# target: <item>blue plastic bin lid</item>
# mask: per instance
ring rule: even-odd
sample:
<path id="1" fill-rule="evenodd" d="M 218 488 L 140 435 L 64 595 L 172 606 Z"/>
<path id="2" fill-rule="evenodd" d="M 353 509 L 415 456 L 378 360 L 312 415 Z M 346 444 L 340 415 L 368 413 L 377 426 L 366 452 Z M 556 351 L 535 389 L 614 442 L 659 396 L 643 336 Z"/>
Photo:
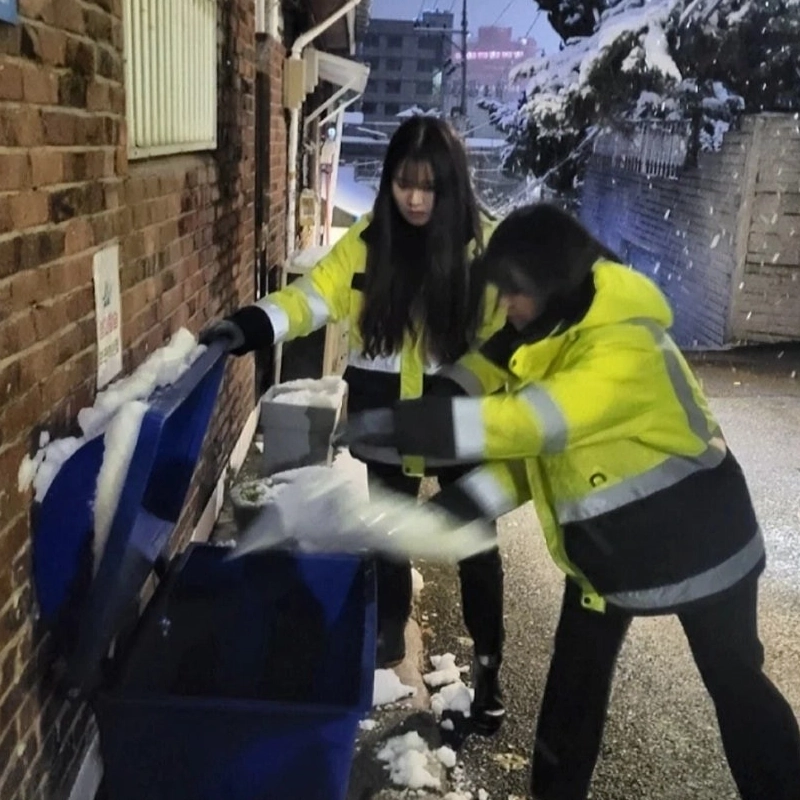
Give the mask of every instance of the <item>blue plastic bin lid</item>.
<path id="1" fill-rule="evenodd" d="M 84 695 L 96 688 L 101 677 L 100 667 L 115 637 L 133 609 L 158 557 L 164 553 L 180 516 L 212 414 L 223 375 L 226 351 L 221 345 L 211 345 L 175 383 L 158 391 L 149 399 L 103 554 L 92 579 L 93 503 L 104 450 L 104 439 L 101 435 L 83 444 L 62 466 L 41 503 L 34 510 L 33 533 L 33 575 L 42 621 L 51 628 L 67 661 L 66 681 Z"/>

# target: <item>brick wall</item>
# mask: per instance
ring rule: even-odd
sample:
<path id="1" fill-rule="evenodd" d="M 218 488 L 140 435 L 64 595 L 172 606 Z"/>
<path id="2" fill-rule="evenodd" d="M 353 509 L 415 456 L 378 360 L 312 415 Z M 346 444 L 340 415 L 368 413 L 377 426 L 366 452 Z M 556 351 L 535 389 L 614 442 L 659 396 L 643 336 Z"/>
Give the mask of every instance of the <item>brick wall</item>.
<path id="1" fill-rule="evenodd" d="M 270 81 L 270 104 L 269 203 L 267 207 L 268 228 L 267 257 L 270 266 L 282 263 L 286 255 L 287 176 L 287 160 L 288 150 L 286 114 L 283 107 L 283 71 L 286 52 L 283 44 L 269 39 L 268 52 L 268 66 Z"/>
<path id="2" fill-rule="evenodd" d="M 585 223 L 623 258 L 654 279 L 669 297 L 675 314 L 674 337 L 683 348 L 713 348 L 745 341 L 759 342 L 800 337 L 800 131 L 792 115 L 760 115 L 743 119 L 741 129 L 727 133 L 720 152 L 700 154 L 697 166 L 685 169 L 677 179 L 657 178 L 611 167 L 598 158 L 590 164 L 584 188 L 581 213 Z"/>
<path id="3" fill-rule="evenodd" d="M 0 471 L 4 477 L 0 495 L 0 796 L 5 800 L 65 798 L 93 730 L 87 708 L 66 703 L 55 687 L 52 644 L 35 623 L 35 599 L 30 582 L 30 495 L 18 493 L 14 476 L 42 426 L 58 435 L 73 428 L 77 410 L 93 401 L 96 363 L 92 255 L 111 241 L 120 241 L 124 360 L 127 372 L 183 325 L 196 332 L 205 322 L 253 297 L 254 94 L 255 65 L 253 3 L 249 0 L 220 0 L 219 146 L 216 152 L 128 163 L 124 119 L 122 0 L 20 0 L 20 25 L 0 25 Z M 252 359 L 231 362 L 221 398 L 181 526 L 183 541 L 192 527 L 254 402 Z M 281 258 L 285 170 L 276 156 L 270 215 L 271 259 Z M 282 113 L 272 114 L 278 153 L 286 153 Z M 280 60 L 276 54 L 274 98 L 280 106 Z"/>

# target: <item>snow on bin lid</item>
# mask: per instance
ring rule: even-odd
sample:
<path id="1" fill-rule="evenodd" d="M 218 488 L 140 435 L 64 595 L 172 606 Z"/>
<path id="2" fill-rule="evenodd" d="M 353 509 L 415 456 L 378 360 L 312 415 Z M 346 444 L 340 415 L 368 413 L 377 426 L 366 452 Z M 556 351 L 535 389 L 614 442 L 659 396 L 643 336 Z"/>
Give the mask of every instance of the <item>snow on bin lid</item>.
<path id="1" fill-rule="evenodd" d="M 114 638 L 135 603 L 159 556 L 164 552 L 181 512 L 216 400 L 223 373 L 226 354 L 222 345 L 212 345 L 172 384 L 156 390 L 148 400 L 124 476 L 120 482 L 119 499 L 112 514 L 107 539 L 93 571 L 92 566 L 95 491 L 104 453 L 104 435 L 88 439 L 64 461 L 35 511 L 33 538 L 33 571 L 42 619 L 53 627 L 67 657 L 67 683 L 85 694 L 96 687 L 100 678 L 100 666 Z"/>

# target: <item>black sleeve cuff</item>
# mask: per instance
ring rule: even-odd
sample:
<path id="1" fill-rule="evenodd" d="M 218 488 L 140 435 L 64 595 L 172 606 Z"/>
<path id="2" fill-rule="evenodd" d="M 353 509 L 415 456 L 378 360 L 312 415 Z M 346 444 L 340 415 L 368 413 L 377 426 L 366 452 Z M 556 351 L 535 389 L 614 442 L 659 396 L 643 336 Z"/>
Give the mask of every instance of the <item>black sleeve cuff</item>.
<path id="1" fill-rule="evenodd" d="M 395 432 L 398 449 L 402 454 L 438 458 L 456 458 L 455 448 L 453 414 L 453 402 L 450 398 L 438 397 L 428 397 L 419 399 L 398 401 L 394 407 Z"/>
<path id="2" fill-rule="evenodd" d="M 268 315 L 255 305 L 249 305 L 238 310 L 226 318 L 238 326 L 244 336 L 244 344 L 240 347 L 231 351 L 236 356 L 269 347 L 274 344 L 274 331 Z"/>

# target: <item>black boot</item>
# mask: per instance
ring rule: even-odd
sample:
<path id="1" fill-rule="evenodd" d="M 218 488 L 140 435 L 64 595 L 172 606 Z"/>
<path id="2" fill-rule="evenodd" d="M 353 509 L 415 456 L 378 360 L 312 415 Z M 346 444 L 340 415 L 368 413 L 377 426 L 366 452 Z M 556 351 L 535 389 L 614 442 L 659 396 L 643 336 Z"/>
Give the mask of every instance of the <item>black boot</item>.
<path id="1" fill-rule="evenodd" d="M 478 734 L 488 736 L 494 735 L 499 729 L 505 717 L 505 710 L 499 678 L 499 672 L 501 660 L 499 656 L 476 656 L 473 662 L 473 676 L 474 698 L 471 705 L 472 728 Z"/>

